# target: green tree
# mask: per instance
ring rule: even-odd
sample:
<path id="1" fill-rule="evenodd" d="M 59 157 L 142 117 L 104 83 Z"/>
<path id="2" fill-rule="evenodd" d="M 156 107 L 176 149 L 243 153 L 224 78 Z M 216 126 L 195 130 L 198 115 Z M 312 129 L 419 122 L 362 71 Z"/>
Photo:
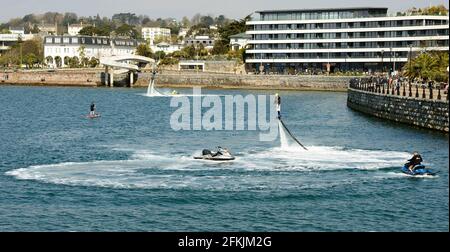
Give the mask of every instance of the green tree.
<path id="1" fill-rule="evenodd" d="M 436 6 L 432 6 L 428 8 L 425 8 L 422 13 L 424 15 L 440 15 L 444 16 L 448 15 L 448 9 L 443 5 L 438 5 Z"/>
<path id="2" fill-rule="evenodd" d="M 170 42 L 171 40 L 171 38 L 169 37 L 159 35 L 157 36 L 156 36 L 153 43 L 156 44 L 158 44 L 162 42 Z"/>
<path id="3" fill-rule="evenodd" d="M 136 54 L 142 56 L 151 58 L 153 57 L 153 53 L 151 49 L 148 45 L 149 44 L 141 44 L 137 46 L 136 50 Z"/>
<path id="4" fill-rule="evenodd" d="M 184 47 L 181 51 L 186 57 L 186 59 L 193 59 L 196 55 L 196 50 L 195 46 L 191 45 Z"/>
<path id="5" fill-rule="evenodd" d="M 87 27 L 83 27 L 79 32 L 79 35 L 90 36 L 94 36 L 99 34 L 100 33 L 99 29 L 93 26 L 85 26 Z"/>
<path id="6" fill-rule="evenodd" d="M 93 57 L 89 60 L 89 66 L 93 68 L 97 67 L 99 64 L 99 60 L 97 58 Z"/>
<path id="7" fill-rule="evenodd" d="M 68 63 L 70 68 L 76 68 L 80 67 L 80 62 L 78 57 L 75 56 L 70 58 Z"/>
<path id="8" fill-rule="evenodd" d="M 230 36 L 235 34 L 244 33 L 246 30 L 246 23 L 250 18 L 250 16 L 248 16 L 243 19 L 239 20 L 236 20 L 230 23 L 228 23 L 222 26 L 220 26 L 218 30 L 220 38 L 219 40 L 215 42 L 215 45 L 212 52 L 215 55 L 222 55 L 227 53 L 230 49 Z"/>
<path id="9" fill-rule="evenodd" d="M 122 24 L 124 25 L 119 26 L 115 31 L 117 35 L 121 36 L 125 36 L 131 38 L 136 39 L 140 36 L 139 35 L 136 29 L 132 26 L 127 24 Z"/>
<path id="10" fill-rule="evenodd" d="M 156 60 L 160 60 L 164 59 L 166 55 L 164 51 L 156 51 L 154 55 L 154 57 Z"/>
<path id="11" fill-rule="evenodd" d="M 33 68 L 34 66 L 35 65 L 39 63 L 38 58 L 34 53 L 27 53 L 24 57 L 23 59 L 25 64 L 27 68 Z"/>
<path id="12" fill-rule="evenodd" d="M 33 28 L 29 31 L 33 34 L 36 34 L 40 32 L 40 29 L 39 29 L 37 24 L 34 24 Z"/>
<path id="13" fill-rule="evenodd" d="M 441 82 L 445 82 L 448 81 L 448 75 L 446 69 L 448 66 L 449 59 L 448 52 L 423 52 L 416 57 L 411 60 L 411 62 L 407 62 L 404 66 L 402 70 L 405 75 L 411 78 L 417 78 L 425 80 L 429 80 Z"/>
<path id="14" fill-rule="evenodd" d="M 62 66 L 62 58 L 60 56 L 56 56 L 54 60 L 55 60 L 56 67 L 58 67 L 58 68 Z"/>
<path id="15" fill-rule="evenodd" d="M 78 50 L 79 55 L 79 59 L 81 59 L 81 64 L 83 67 L 87 66 L 87 62 L 90 60 L 86 57 L 85 49 L 85 45 L 84 47 L 83 45 L 79 47 Z"/>
<path id="16" fill-rule="evenodd" d="M 214 24 L 214 19 L 210 16 L 202 16 L 200 19 L 200 23 L 208 27 Z"/>
<path id="17" fill-rule="evenodd" d="M 214 55 L 222 55 L 226 54 L 229 50 L 229 45 L 225 43 L 227 42 L 224 40 L 216 40 L 213 48 L 211 52 Z"/>
<path id="18" fill-rule="evenodd" d="M 181 21 L 181 25 L 186 28 L 189 28 L 191 25 L 191 23 L 188 17 L 184 16 Z"/>

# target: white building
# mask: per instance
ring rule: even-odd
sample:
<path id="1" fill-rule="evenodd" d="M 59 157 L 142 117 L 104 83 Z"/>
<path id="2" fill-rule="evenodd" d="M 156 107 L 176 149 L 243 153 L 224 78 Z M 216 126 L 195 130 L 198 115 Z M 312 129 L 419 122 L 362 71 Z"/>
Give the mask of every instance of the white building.
<path id="1" fill-rule="evenodd" d="M 156 52 L 161 51 L 167 54 L 172 53 L 176 51 L 180 51 L 183 47 L 183 45 L 181 44 L 171 44 L 163 42 L 160 43 L 155 45 L 151 45 L 150 47 L 153 52 Z"/>
<path id="2" fill-rule="evenodd" d="M 19 39 L 23 41 L 30 40 L 31 40 L 36 36 L 32 34 L 24 34 L 12 33 L 10 34 L 0 34 L 0 55 L 1 55 L 6 51 L 11 49 L 11 46 L 16 45 L 14 44 L 18 43 Z"/>
<path id="3" fill-rule="evenodd" d="M 50 34 L 55 35 L 57 34 L 57 25 L 55 24 L 40 24 L 39 23 L 38 28 L 41 34 L 48 35 Z"/>
<path id="4" fill-rule="evenodd" d="M 186 37 L 187 33 L 189 30 L 190 29 L 184 28 L 180 28 L 179 32 L 178 33 L 178 37 L 182 37 L 182 38 Z"/>
<path id="5" fill-rule="evenodd" d="M 84 53 L 86 58 L 90 59 L 94 58 L 98 59 L 105 56 L 116 56 L 134 54 L 137 46 L 140 43 L 136 40 L 128 39 L 112 39 L 108 37 L 77 36 L 76 36 L 46 36 L 44 39 L 44 56 L 46 63 L 52 67 L 67 67 L 69 58 L 77 57 L 80 61 L 80 54 L 84 47 Z"/>
<path id="6" fill-rule="evenodd" d="M 83 28 L 87 26 L 88 25 L 83 25 L 83 23 L 79 23 L 81 24 L 68 24 L 68 34 L 71 36 L 75 36 L 79 35 L 79 33 Z"/>
<path id="7" fill-rule="evenodd" d="M 449 16 L 405 15 L 393 16 L 387 14 L 387 8 L 371 8 L 355 7 L 349 8 L 282 10 L 257 11 L 258 16 L 247 22 L 248 29 L 246 33 L 252 36 L 247 53 L 246 62 L 251 69 L 283 73 L 311 70 L 326 71 L 340 70 L 373 71 L 396 71 L 408 61 L 410 50 L 417 53 L 423 50 L 432 50 L 449 51 Z"/>
<path id="8" fill-rule="evenodd" d="M 237 51 L 241 49 L 246 47 L 249 41 L 251 40 L 252 36 L 248 34 L 244 33 L 240 33 L 235 35 L 230 36 L 230 46 L 232 49 L 233 50 Z"/>
<path id="9" fill-rule="evenodd" d="M 11 34 L 17 34 L 22 36 L 26 34 L 25 33 L 24 27 L 9 27 L 9 32 L 10 30 Z"/>
<path id="10" fill-rule="evenodd" d="M 154 27 L 143 27 L 142 30 L 141 29 L 143 39 L 149 41 L 150 45 L 153 45 L 156 38 L 161 37 L 169 38 L 169 40 L 171 36 L 171 32 L 170 29 L 166 28 Z"/>
<path id="11" fill-rule="evenodd" d="M 208 36 L 196 36 L 193 38 L 189 38 L 184 41 L 185 45 L 188 46 L 192 45 L 197 46 L 201 44 L 207 49 L 212 49 L 214 45 L 215 40 L 211 38 Z"/>

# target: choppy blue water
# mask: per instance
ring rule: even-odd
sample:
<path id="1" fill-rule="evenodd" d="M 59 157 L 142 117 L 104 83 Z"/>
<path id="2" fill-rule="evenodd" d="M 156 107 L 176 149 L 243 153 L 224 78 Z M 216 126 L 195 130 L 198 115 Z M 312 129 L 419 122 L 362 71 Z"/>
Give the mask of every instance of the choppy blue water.
<path id="1" fill-rule="evenodd" d="M 346 93 L 310 92 L 282 92 L 284 120 L 291 130 L 311 150 L 305 151 L 280 148 L 279 140 L 272 142 L 258 142 L 259 132 L 249 131 L 190 131 L 174 132 L 169 125 L 169 116 L 176 109 L 169 107 L 170 97 L 144 97 L 145 89 L 112 89 L 21 87 L 0 87 L 0 231 L 355 231 L 449 231 L 448 187 L 449 153 L 448 135 L 383 121 L 360 114 L 346 108 Z M 440 172 L 438 177 L 431 178 L 411 178 L 400 173 L 400 167 L 414 150 L 421 151 L 427 165 Z M 212 148 L 218 145 L 229 147 L 237 157 L 236 161 L 225 163 L 194 161 L 191 157 L 205 148 Z M 102 116 L 99 120 L 85 119 L 91 101 L 95 101 Z M 266 94 L 264 91 L 232 91 L 202 90 L 211 94 Z"/>

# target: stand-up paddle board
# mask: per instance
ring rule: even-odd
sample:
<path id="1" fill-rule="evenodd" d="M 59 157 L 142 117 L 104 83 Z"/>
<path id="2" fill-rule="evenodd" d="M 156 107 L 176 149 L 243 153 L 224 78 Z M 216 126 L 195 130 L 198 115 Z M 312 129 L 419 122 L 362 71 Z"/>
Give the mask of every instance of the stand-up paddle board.
<path id="1" fill-rule="evenodd" d="M 87 115 L 86 118 L 91 119 L 93 119 L 101 117 L 100 114 L 96 114 L 94 115 Z"/>

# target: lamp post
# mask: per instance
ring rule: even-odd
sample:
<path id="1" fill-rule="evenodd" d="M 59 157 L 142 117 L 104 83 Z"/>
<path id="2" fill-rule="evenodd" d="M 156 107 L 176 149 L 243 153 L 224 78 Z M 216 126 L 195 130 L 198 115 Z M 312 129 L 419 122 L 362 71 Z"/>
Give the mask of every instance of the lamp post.
<path id="1" fill-rule="evenodd" d="M 409 55 L 409 79 L 408 77 L 409 83 L 409 97 L 413 96 L 412 95 L 411 83 L 412 73 L 411 63 L 412 55 L 412 44 L 410 44 L 410 51 L 408 57 Z"/>
<path id="2" fill-rule="evenodd" d="M 393 65 L 393 74 L 395 77 L 396 73 L 396 60 L 397 54 L 398 53 L 394 52 Z"/>
<path id="3" fill-rule="evenodd" d="M 19 47 L 20 55 L 20 64 L 19 69 L 22 69 L 23 59 L 23 48 L 22 43 L 23 43 L 21 35 L 19 35 L 18 38 Z"/>
<path id="4" fill-rule="evenodd" d="M 381 61 L 382 69 L 382 73 L 384 73 L 384 50 L 382 50 L 381 53 Z"/>
<path id="5" fill-rule="evenodd" d="M 447 100 L 449 100 L 448 89 L 449 81 L 448 79 L 447 86 Z M 447 73 L 449 73 L 449 65 L 446 70 L 447 70 Z"/>
<path id="6" fill-rule="evenodd" d="M 390 47 L 390 61 L 392 64 L 392 47 Z M 389 72 L 389 77 L 391 77 L 391 73 L 392 74 L 390 70 Z"/>

